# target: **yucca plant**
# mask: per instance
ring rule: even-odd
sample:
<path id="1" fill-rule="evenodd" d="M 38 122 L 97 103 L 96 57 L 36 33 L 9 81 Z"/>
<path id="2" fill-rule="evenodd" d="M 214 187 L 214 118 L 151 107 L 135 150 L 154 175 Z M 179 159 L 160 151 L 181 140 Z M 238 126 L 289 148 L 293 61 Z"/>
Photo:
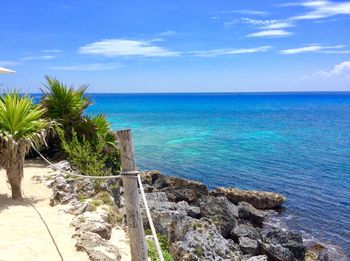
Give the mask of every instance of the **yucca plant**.
<path id="1" fill-rule="evenodd" d="M 41 101 L 42 106 L 47 109 L 47 116 L 63 126 L 66 132 L 66 135 L 71 133 L 72 128 L 76 129 L 76 127 L 80 125 L 83 120 L 83 111 L 92 103 L 86 96 L 87 85 L 84 85 L 77 88 L 76 89 L 71 86 L 69 87 L 55 78 L 50 76 L 45 76 L 47 83 L 45 86 L 47 88 L 41 90 L 43 95 Z"/>
<path id="2" fill-rule="evenodd" d="M 106 146 L 111 148 L 115 148 L 116 146 L 116 142 L 115 144 L 116 139 L 116 135 L 112 132 L 110 124 L 106 118 L 103 114 L 98 114 L 98 115 L 91 117 L 86 117 L 86 120 L 91 122 L 92 127 L 94 130 L 94 137 L 92 137 L 92 138 L 97 141 L 95 142 L 102 143 Z"/>
<path id="3" fill-rule="evenodd" d="M 50 124 L 43 117 L 45 113 L 45 109 L 40 106 L 34 104 L 32 99 L 28 96 L 22 96 L 16 91 L 0 94 L 0 163 L 6 170 L 7 178 L 12 190 L 12 198 L 17 199 L 22 198 L 21 183 L 23 176 L 23 168 L 25 157 L 31 147 L 37 148 L 45 142 L 45 133 Z"/>

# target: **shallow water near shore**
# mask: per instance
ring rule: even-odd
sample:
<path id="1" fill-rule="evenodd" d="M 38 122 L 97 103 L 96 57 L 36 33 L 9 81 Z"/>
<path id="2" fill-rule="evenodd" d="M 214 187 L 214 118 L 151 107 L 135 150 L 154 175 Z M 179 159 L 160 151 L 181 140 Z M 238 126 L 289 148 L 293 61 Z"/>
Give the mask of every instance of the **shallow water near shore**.
<path id="1" fill-rule="evenodd" d="M 346 255 L 350 255 L 350 93 L 280 93 L 270 94 L 256 93 L 254 94 L 90 94 L 94 103 L 88 110 L 89 114 L 105 113 L 112 124 L 113 129 L 132 128 L 133 133 L 138 167 L 146 169 L 159 169 L 166 174 L 200 180 L 212 188 L 220 186 L 272 191 L 284 194 L 288 200 L 282 215 L 282 222 L 291 229 L 302 231 L 309 236 L 341 247 Z"/>

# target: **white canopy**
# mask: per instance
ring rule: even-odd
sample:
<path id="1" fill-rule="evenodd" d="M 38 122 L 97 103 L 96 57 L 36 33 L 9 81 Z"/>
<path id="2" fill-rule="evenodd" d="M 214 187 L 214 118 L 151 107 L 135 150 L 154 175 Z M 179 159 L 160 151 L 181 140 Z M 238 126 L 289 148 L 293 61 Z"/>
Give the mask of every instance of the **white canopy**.
<path id="1" fill-rule="evenodd" d="M 15 71 L 1 67 L 0 68 L 0 74 L 4 74 L 15 73 Z"/>

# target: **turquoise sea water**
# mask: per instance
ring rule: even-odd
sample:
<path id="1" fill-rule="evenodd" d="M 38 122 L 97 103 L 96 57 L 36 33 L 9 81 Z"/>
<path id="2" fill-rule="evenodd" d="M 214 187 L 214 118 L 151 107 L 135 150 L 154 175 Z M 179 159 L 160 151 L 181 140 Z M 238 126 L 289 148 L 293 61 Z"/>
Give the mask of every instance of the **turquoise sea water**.
<path id="1" fill-rule="evenodd" d="M 138 167 L 145 169 L 159 169 L 167 174 L 200 180 L 212 188 L 220 186 L 273 191 L 284 194 L 288 200 L 282 213 L 282 222 L 292 229 L 301 230 L 308 236 L 312 236 L 322 241 L 337 245 L 350 256 L 350 93 L 319 93 L 257 94 L 90 94 L 94 104 L 88 109 L 88 114 L 105 113 L 112 124 L 113 129 L 132 128 Z"/>

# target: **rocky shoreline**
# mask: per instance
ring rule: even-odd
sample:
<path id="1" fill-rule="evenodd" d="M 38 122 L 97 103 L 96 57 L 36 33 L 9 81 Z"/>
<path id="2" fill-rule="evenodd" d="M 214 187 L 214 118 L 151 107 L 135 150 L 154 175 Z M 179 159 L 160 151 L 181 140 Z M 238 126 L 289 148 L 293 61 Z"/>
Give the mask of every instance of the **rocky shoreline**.
<path id="1" fill-rule="evenodd" d="M 166 235 L 171 243 L 171 252 L 175 260 L 247 260 L 251 261 L 270 260 L 286 261 L 303 260 L 330 260 L 326 248 L 321 245 L 315 245 L 308 249 L 304 243 L 301 234 L 276 228 L 265 228 L 264 222 L 269 216 L 278 214 L 274 209 L 279 207 L 287 200 L 281 195 L 270 192 L 262 192 L 220 188 L 210 191 L 205 185 L 199 182 L 163 175 L 157 171 L 149 171 L 142 174 L 142 178 L 147 194 L 147 198 L 156 228 L 161 234 Z"/>
<path id="2" fill-rule="evenodd" d="M 322 261 L 331 260 L 326 247 L 319 243 L 307 248 L 300 233 L 265 226 L 264 222 L 272 215 L 277 215 L 275 209 L 281 206 L 286 200 L 282 195 L 270 192 L 247 191 L 221 188 L 210 190 L 203 184 L 199 182 L 176 177 L 166 176 L 157 171 L 144 171 L 141 176 L 154 224 L 158 233 L 167 238 L 170 252 L 174 260 L 199 260 L 286 261 L 304 260 L 309 261 L 317 260 Z M 91 260 L 119 260 L 118 247 L 109 242 L 113 226 L 117 223 L 121 224 L 125 221 L 123 203 L 123 187 L 120 188 L 121 196 L 116 196 L 115 185 L 102 183 L 97 187 L 90 179 L 76 179 L 57 172 L 52 176 L 46 178 L 45 184 L 53 190 L 51 205 L 67 204 L 66 211 L 76 216 L 71 224 L 77 229 L 74 236 L 77 240 L 76 246 L 77 250 L 87 252 Z M 56 165 L 70 171 L 69 162 L 61 162 Z M 95 207 L 98 200 L 108 203 L 107 207 Z M 145 214 L 143 218 L 145 229 L 149 228 Z M 115 204 L 107 202 L 114 193 Z M 140 207 L 144 208 L 141 200 Z"/>

